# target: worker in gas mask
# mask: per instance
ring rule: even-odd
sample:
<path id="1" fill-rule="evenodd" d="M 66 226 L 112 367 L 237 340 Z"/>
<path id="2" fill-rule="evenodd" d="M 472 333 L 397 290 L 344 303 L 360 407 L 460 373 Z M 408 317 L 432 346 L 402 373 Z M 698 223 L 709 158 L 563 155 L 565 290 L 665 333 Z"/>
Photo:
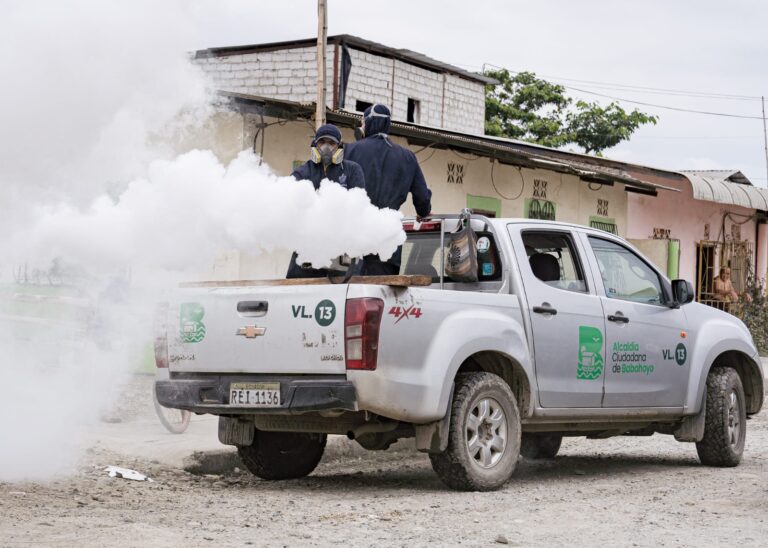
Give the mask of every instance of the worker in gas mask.
<path id="1" fill-rule="evenodd" d="M 320 182 L 325 179 L 335 182 L 346 188 L 365 188 L 365 182 L 362 169 L 358 164 L 345 158 L 345 151 L 340 130 L 334 124 L 326 124 L 317 129 L 310 148 L 310 160 L 295 169 L 291 175 L 298 180 L 311 180 L 316 190 L 320 188 Z"/>
<path id="2" fill-rule="evenodd" d="M 335 125 L 326 124 L 317 129 L 310 148 L 310 160 L 293 170 L 292 176 L 298 180 L 308 180 L 312 182 L 315 189 L 319 189 L 321 181 L 325 179 L 339 184 L 345 188 L 365 188 L 365 182 L 362 169 L 358 164 L 344 158 L 345 151 L 340 130 Z M 327 269 L 317 269 L 297 264 L 296 259 L 298 255 L 294 252 L 291 258 L 286 278 L 308 278 L 323 277 L 336 272 L 331 272 Z"/>
<path id="3" fill-rule="evenodd" d="M 428 216 L 431 211 L 431 194 L 415 154 L 411 151 L 390 141 L 389 134 L 391 123 L 391 112 L 385 105 L 375 104 L 365 110 L 361 129 L 363 137 L 355 143 L 348 144 L 345 151 L 345 157 L 361 166 L 366 182 L 365 189 L 373 205 L 380 208 L 400 209 L 410 192 L 417 215 L 420 219 Z M 395 253 L 388 261 L 382 261 L 376 254 L 364 257 L 363 275 L 399 275 L 401 247 Z"/>

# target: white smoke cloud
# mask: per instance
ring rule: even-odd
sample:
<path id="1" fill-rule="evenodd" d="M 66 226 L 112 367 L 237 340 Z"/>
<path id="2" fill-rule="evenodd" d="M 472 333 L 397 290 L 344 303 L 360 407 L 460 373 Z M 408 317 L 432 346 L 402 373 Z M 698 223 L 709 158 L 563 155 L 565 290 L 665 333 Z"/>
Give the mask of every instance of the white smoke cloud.
<path id="1" fill-rule="evenodd" d="M 258 166 L 258 157 L 245 150 L 225 168 L 210 151 L 194 150 L 171 161 L 160 160 L 151 164 L 146 178 L 134 180 L 116 200 L 104 194 L 83 210 L 65 204 L 42 210 L 36 224 L 21 237 L 25 246 L 44 249 L 49 258 L 60 256 L 101 269 L 114 269 L 126 264 L 147 268 L 185 270 L 210 264 L 217 251 L 234 248 L 256 253 L 278 249 L 299 252 L 299 262 L 309 262 L 316 266 L 328 266 L 331 258 L 346 253 L 353 257 L 375 252 L 388 258 L 405 239 L 399 211 L 374 208 L 363 189 L 347 190 L 337 184 L 325 181 L 317 192 L 310 182 L 275 175 L 266 165 Z M 16 246 L 17 254 L 22 247 L 20 241 Z"/>
<path id="2" fill-rule="evenodd" d="M 0 70 L 3 80 L 0 116 L 0 369 L 6 392 L 0 400 L 0 480 L 45 479 L 69 470 L 79 457 L 82 432 L 111 405 L 118 380 L 136 367 L 139 352 L 148 342 L 155 293 L 137 286 L 137 279 L 175 283 L 183 271 L 199 271 L 219 252 L 234 248 L 253 253 L 281 249 L 300 252 L 300 260 L 320 266 L 344 252 L 354 257 L 373 252 L 387 258 L 404 239 L 398 212 L 373 208 L 364 192 L 326 183 L 316 192 L 310 183 L 276 176 L 246 151 L 225 167 L 210 151 L 196 150 L 177 156 L 174 148 L 188 128 L 204 128 L 212 111 L 210 84 L 188 58 L 188 49 L 195 43 L 192 5 L 180 0 L 127 2 L 83 0 L 41 2 L 5 0 L 0 21 Z M 114 288 L 131 281 L 133 285 L 118 299 Z"/>

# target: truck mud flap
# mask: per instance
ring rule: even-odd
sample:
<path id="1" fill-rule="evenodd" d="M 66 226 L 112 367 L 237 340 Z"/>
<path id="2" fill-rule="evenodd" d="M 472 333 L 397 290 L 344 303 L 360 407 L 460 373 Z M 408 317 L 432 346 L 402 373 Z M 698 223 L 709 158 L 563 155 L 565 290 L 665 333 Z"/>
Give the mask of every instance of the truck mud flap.
<path id="1" fill-rule="evenodd" d="M 414 425 L 416 447 L 418 451 L 429 453 L 443 453 L 447 448 L 449 436 L 450 419 L 455 383 L 451 389 L 448 402 L 448 408 L 445 416 L 440 420 L 421 425 Z"/>

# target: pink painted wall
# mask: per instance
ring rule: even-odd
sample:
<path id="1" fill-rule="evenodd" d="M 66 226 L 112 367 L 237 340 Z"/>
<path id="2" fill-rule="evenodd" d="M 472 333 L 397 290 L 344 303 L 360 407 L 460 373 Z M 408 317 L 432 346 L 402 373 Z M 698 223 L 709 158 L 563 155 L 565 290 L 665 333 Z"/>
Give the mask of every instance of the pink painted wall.
<path id="1" fill-rule="evenodd" d="M 747 217 L 737 217 L 736 215 L 752 216 L 756 211 L 742 207 L 697 200 L 693 199 L 691 184 L 686 181 L 676 182 L 666 181 L 665 185 L 680 189 L 680 192 L 660 190 L 657 197 L 628 193 L 628 218 L 627 239 L 653 238 L 653 227 L 671 229 L 670 238 L 680 240 L 680 277 L 696 285 L 696 244 L 703 239 L 722 240 L 721 229 L 725 213 L 732 213 L 737 221 L 744 221 Z M 755 219 L 741 225 L 741 240 L 747 240 L 755 244 Z M 732 222 L 726 219 L 725 232 L 727 239 L 731 238 Z M 705 226 L 708 222 L 710 226 L 709 238 L 705 238 Z"/>

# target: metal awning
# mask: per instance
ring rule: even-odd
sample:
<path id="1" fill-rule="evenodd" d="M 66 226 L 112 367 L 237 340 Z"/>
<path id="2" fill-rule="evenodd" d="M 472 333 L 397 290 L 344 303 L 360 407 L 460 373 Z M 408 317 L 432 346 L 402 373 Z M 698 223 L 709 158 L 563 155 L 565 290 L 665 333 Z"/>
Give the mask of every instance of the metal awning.
<path id="1" fill-rule="evenodd" d="M 750 181 L 740 172 L 735 170 L 709 170 L 707 171 L 681 171 L 688 179 L 692 186 L 694 199 L 718 203 L 740 206 L 751 209 L 768 211 L 768 189 L 758 188 L 752 185 Z"/>

